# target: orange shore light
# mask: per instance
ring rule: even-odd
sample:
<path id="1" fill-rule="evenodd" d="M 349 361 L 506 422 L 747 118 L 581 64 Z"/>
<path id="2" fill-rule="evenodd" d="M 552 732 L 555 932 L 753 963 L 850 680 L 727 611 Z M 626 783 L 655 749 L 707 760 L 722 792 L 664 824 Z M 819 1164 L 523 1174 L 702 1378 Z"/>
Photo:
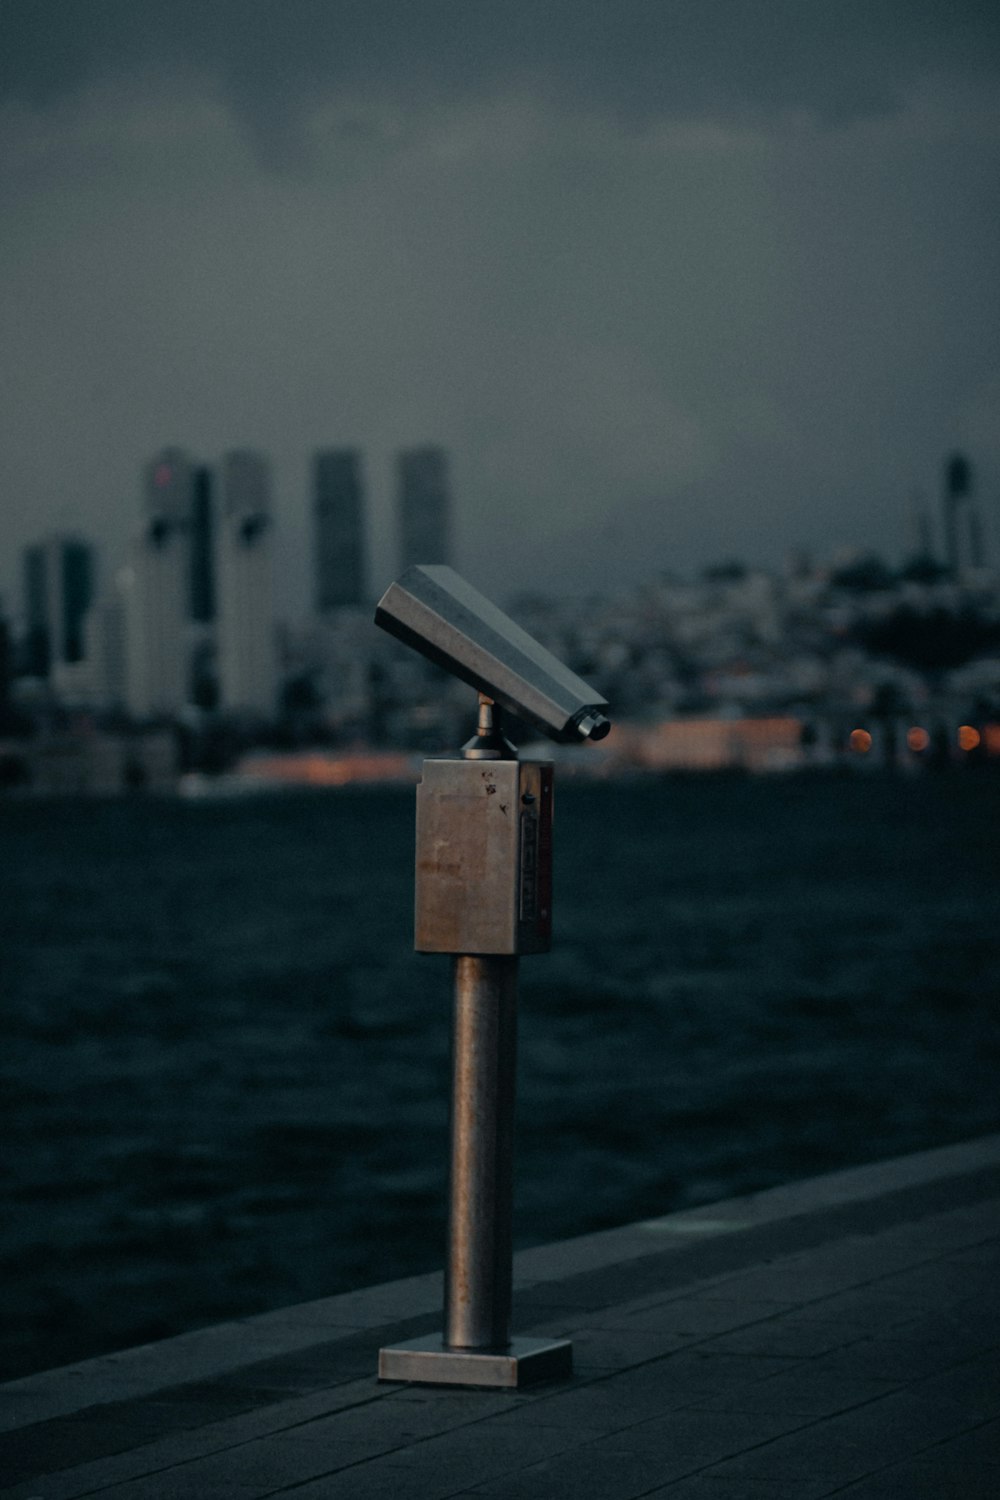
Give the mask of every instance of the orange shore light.
<path id="1" fill-rule="evenodd" d="M 919 753 L 925 751 L 930 743 L 930 736 L 927 730 L 919 726 L 914 726 L 907 731 L 906 740 L 907 746 L 912 752 Z"/>
<path id="2" fill-rule="evenodd" d="M 981 744 L 981 735 L 975 727 L 968 725 L 960 725 L 957 735 L 959 747 L 963 751 L 968 752 L 976 749 Z"/>
<path id="3" fill-rule="evenodd" d="M 849 740 L 850 749 L 864 755 L 870 751 L 872 744 L 872 736 L 868 731 L 861 728 L 856 728 L 850 733 Z"/>

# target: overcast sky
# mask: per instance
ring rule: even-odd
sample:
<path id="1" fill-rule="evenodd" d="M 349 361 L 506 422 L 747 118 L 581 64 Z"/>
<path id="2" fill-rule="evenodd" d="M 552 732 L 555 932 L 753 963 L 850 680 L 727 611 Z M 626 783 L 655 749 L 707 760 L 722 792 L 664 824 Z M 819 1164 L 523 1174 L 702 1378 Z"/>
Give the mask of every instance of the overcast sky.
<path id="1" fill-rule="evenodd" d="M 262 447 L 275 462 L 281 608 L 294 617 L 309 607 L 308 457 L 317 446 L 359 445 L 366 455 L 376 591 L 394 574 L 393 455 L 400 446 L 440 441 L 452 452 L 460 569 L 501 599 L 516 587 L 618 588 L 729 556 L 779 566 L 789 550 L 876 546 L 896 561 L 906 552 L 914 494 L 936 503 L 944 454 L 961 446 L 974 463 L 995 561 L 1000 550 L 1000 277 L 1000 7 L 991 0 L 143 0 L 0 0 L 0 544 L 0 592 L 18 608 L 20 548 L 49 528 L 73 528 L 96 539 L 108 577 L 139 515 L 139 468 L 162 445 L 181 445 L 209 463 L 233 446 Z"/>

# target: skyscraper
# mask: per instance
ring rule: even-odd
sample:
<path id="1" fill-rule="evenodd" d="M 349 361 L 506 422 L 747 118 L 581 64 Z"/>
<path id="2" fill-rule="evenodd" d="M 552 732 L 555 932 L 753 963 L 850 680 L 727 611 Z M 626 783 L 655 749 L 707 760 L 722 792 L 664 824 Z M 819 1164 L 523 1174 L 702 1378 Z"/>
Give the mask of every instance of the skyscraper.
<path id="1" fill-rule="evenodd" d="M 200 465 L 193 471 L 191 493 L 190 536 L 190 616 L 192 620 L 204 624 L 213 620 L 215 613 L 215 581 L 212 496 L 212 474 L 209 468 Z"/>
<path id="2" fill-rule="evenodd" d="M 94 553 L 90 544 L 74 535 L 55 535 L 26 549 L 24 556 L 24 587 L 27 630 L 26 650 L 28 671 L 32 675 L 47 678 L 61 666 L 81 662 L 84 653 L 83 622 L 94 592 Z"/>
<path id="3" fill-rule="evenodd" d="M 277 670 L 271 568 L 271 481 L 268 460 L 261 454 L 243 449 L 228 453 L 222 461 L 219 486 L 220 496 L 216 529 L 218 658 L 220 707 L 235 712 L 269 718 L 276 708 Z"/>
<path id="4" fill-rule="evenodd" d="M 414 564 L 450 564 L 452 560 L 451 531 L 451 504 L 445 451 L 441 447 L 427 446 L 403 451 L 398 455 L 400 561 L 403 569 Z"/>
<path id="5" fill-rule="evenodd" d="M 963 454 L 956 452 L 949 456 L 945 463 L 944 523 L 947 567 L 956 576 L 965 562 L 974 569 L 984 566 L 984 549 L 981 520 L 974 496 L 971 464 Z"/>
<path id="6" fill-rule="evenodd" d="M 39 544 L 27 548 L 24 554 L 24 598 L 26 625 L 25 650 L 25 668 L 29 676 L 44 678 L 48 676 L 51 658 L 51 635 L 49 601 L 48 572 L 45 545 Z"/>
<path id="7" fill-rule="evenodd" d="M 364 501 L 360 454 L 355 449 L 321 450 L 314 455 L 313 477 L 316 577 L 316 607 L 320 613 L 346 606 L 360 606 L 366 602 L 367 580 Z"/>
<path id="8" fill-rule="evenodd" d="M 126 601 L 125 588 L 129 564 L 125 566 L 110 589 L 102 594 L 88 612 L 85 623 L 85 650 L 89 698 L 93 707 L 118 711 L 128 705 L 126 641 Z"/>
<path id="9" fill-rule="evenodd" d="M 190 458 L 184 450 L 173 447 L 163 450 L 147 464 L 145 469 L 144 500 L 146 516 L 151 526 L 187 528 L 191 519 L 195 471 Z"/>
<path id="10" fill-rule="evenodd" d="M 191 527 L 195 472 L 188 455 L 178 448 L 165 449 L 146 466 L 144 478 L 144 518 L 141 530 L 133 539 L 127 565 L 120 578 L 125 630 L 125 699 L 129 711 L 138 718 L 176 713 L 190 700 L 188 622 L 190 617 Z"/>

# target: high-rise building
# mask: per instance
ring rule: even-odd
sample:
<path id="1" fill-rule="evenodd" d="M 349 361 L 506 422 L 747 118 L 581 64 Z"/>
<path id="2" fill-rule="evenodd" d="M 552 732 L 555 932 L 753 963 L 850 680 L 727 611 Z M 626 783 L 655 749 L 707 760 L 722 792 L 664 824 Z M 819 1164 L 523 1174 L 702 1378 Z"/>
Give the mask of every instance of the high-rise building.
<path id="1" fill-rule="evenodd" d="M 26 666 L 30 675 L 47 678 L 63 666 L 80 662 L 84 656 L 83 622 L 94 592 L 94 553 L 91 545 L 77 536 L 55 535 L 26 549 L 24 556 L 24 585 L 26 626 Z"/>
<path id="2" fill-rule="evenodd" d="M 971 464 L 963 454 L 956 452 L 947 457 L 944 468 L 944 524 L 947 567 L 956 576 L 964 564 L 976 568 L 983 567 L 985 559 L 981 520 L 974 496 Z"/>
<path id="3" fill-rule="evenodd" d="M 344 607 L 364 605 L 367 594 L 367 581 L 364 498 L 360 453 L 353 449 L 321 450 L 314 455 L 313 477 L 316 577 L 316 608 L 321 613 Z"/>
<path id="4" fill-rule="evenodd" d="M 188 672 L 186 630 L 187 538 L 185 532 L 156 523 L 134 537 L 121 578 L 125 644 L 125 702 L 130 713 L 139 719 L 177 713 L 188 701 Z"/>
<path id="5" fill-rule="evenodd" d="M 0 606 L 0 720 L 8 700 L 10 684 L 13 676 L 14 665 L 11 632 L 8 621 Z M 0 734 L 4 728 L 0 723 Z"/>
<path id="6" fill-rule="evenodd" d="M 244 450 L 227 453 L 221 464 L 216 529 L 218 670 L 220 706 L 225 710 L 262 717 L 271 717 L 276 707 L 277 668 L 273 602 L 271 542 L 271 481 L 268 460 L 260 453 Z"/>
<path id="7" fill-rule="evenodd" d="M 187 454 L 175 447 L 164 450 L 145 467 L 144 520 L 141 531 L 133 540 L 127 565 L 120 579 L 125 631 L 125 702 L 130 713 L 140 718 L 177 713 L 190 699 L 188 625 L 191 601 L 191 522 L 193 507 L 195 470 Z"/>
<path id="8" fill-rule="evenodd" d="M 451 531 L 451 506 L 446 453 L 441 447 L 428 446 L 402 451 L 398 456 L 399 502 L 399 527 L 402 569 L 417 564 L 450 564 L 452 560 Z"/>
<path id="9" fill-rule="evenodd" d="M 195 469 L 189 456 L 183 449 L 172 447 L 163 450 L 146 465 L 144 497 L 146 516 L 152 525 L 186 527 L 190 524 L 193 502 Z"/>
<path id="10" fill-rule="evenodd" d="M 120 710 L 127 705 L 127 666 L 125 632 L 125 616 L 126 608 L 123 577 L 119 576 L 112 591 L 104 593 L 88 611 L 84 626 L 88 692 L 91 705 L 106 710 Z"/>
<path id="11" fill-rule="evenodd" d="M 193 470 L 191 494 L 190 535 L 190 616 L 193 621 L 206 624 L 215 618 L 215 582 L 212 493 L 212 474 L 210 468 L 199 466 Z"/>
<path id="12" fill-rule="evenodd" d="M 24 669 L 29 676 L 46 678 L 49 672 L 51 656 L 51 634 L 49 618 L 49 604 L 48 572 L 44 545 L 35 545 L 26 549 L 24 556 L 24 597 L 26 628 L 24 647 Z"/>

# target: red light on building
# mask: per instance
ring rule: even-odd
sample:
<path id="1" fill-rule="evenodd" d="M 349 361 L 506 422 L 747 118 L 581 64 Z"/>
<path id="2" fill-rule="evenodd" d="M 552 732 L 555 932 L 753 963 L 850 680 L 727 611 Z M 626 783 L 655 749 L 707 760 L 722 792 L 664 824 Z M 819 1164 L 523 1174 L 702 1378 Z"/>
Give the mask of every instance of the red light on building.
<path id="1" fill-rule="evenodd" d="M 872 735 L 867 731 L 857 727 L 850 733 L 849 740 L 850 749 L 858 753 L 865 754 L 870 751 L 872 744 Z"/>
<path id="2" fill-rule="evenodd" d="M 974 750 L 981 744 L 981 735 L 977 729 L 969 725 L 961 725 L 958 730 L 957 737 L 960 749 L 965 752 Z"/>
<path id="3" fill-rule="evenodd" d="M 918 726 L 914 726 L 907 731 L 906 742 L 909 749 L 915 753 L 920 753 L 926 750 L 930 743 L 930 736 L 927 730 Z"/>

